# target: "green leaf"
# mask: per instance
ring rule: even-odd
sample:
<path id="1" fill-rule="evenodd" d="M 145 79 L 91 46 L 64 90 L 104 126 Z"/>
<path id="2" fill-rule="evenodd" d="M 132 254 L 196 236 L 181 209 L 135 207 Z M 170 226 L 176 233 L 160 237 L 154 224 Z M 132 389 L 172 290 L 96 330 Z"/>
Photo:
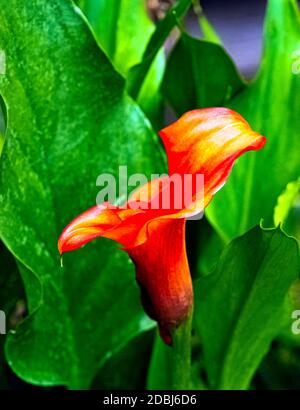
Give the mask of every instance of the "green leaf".
<path id="1" fill-rule="evenodd" d="M 172 377 L 171 373 L 172 367 L 172 356 L 170 352 L 171 348 L 165 344 L 163 342 L 158 334 L 156 334 L 152 352 L 150 364 L 148 372 L 147 383 L 147 390 L 165 390 L 169 389 L 172 383 Z"/>
<path id="2" fill-rule="evenodd" d="M 0 155 L 1 157 L 2 150 L 4 143 L 5 138 L 4 134 L 0 132 Z"/>
<path id="3" fill-rule="evenodd" d="M 169 10 L 164 19 L 158 22 L 156 29 L 151 38 L 143 55 L 143 58 L 141 63 L 131 69 L 129 75 L 127 88 L 130 95 L 136 99 L 141 91 L 145 79 L 153 62 L 162 46 L 169 35 L 176 25 L 178 25 L 190 7 L 192 0 L 178 0 L 173 7 Z"/>
<path id="4" fill-rule="evenodd" d="M 198 238 L 197 249 L 196 251 L 198 254 L 196 269 L 197 274 L 204 275 L 204 276 L 210 274 L 215 267 L 217 263 L 224 248 L 225 244 L 214 229 L 207 223 L 199 228 L 198 233 Z"/>
<path id="5" fill-rule="evenodd" d="M 172 390 L 174 365 L 174 353 L 172 349 L 164 343 L 157 332 L 153 347 L 150 364 L 148 369 L 147 386 L 147 390 Z M 196 360 L 192 364 L 189 385 L 185 388 L 197 390 L 202 390 L 206 388 L 200 377 L 200 371 L 202 367 L 201 360 L 197 352 L 193 351 L 192 354 L 192 358 Z M 192 339 L 192 348 L 195 343 Z"/>
<path id="6" fill-rule="evenodd" d="M 206 17 L 201 6 L 200 1 L 201 0 L 193 0 L 194 10 L 198 18 L 199 25 L 201 30 L 203 34 L 203 38 L 208 41 L 221 45 L 222 43 L 221 39 L 220 38 L 214 28 Z"/>
<path id="7" fill-rule="evenodd" d="M 204 39 L 213 43 L 221 45 L 222 43 L 221 39 L 220 38 L 216 32 L 213 27 L 207 19 L 204 14 L 201 14 L 199 17 L 199 24 L 201 29 L 203 33 Z"/>
<path id="8" fill-rule="evenodd" d="M 278 336 L 278 340 L 282 343 L 291 347 L 300 347 L 300 334 L 293 331 L 293 329 L 298 319 L 298 315 L 295 316 L 295 312 L 300 310 L 300 280 L 298 279 L 290 288 L 286 298 L 286 302 L 285 306 L 286 312 L 285 318 L 286 318 L 284 327 Z"/>
<path id="9" fill-rule="evenodd" d="M 200 279 L 196 282 L 195 295 L 195 326 L 203 344 L 206 367 L 211 388 L 228 389 L 247 389 L 252 377 L 269 348 L 271 342 L 277 335 L 286 321 L 285 301 L 287 292 L 292 283 L 297 279 L 299 268 L 298 249 L 297 242 L 283 233 L 280 229 L 266 230 L 256 227 L 243 236 L 234 240 L 225 249 L 214 273 Z"/>
<path id="10" fill-rule="evenodd" d="M 147 44 L 155 28 L 147 13 L 145 1 L 127 0 L 80 0 L 78 3 L 88 19 L 92 27 L 99 44 L 111 60 L 118 71 L 126 78 L 131 67 L 140 63 Z M 138 102 L 147 115 L 158 128 L 160 126 L 162 113 L 160 89 L 165 67 L 165 57 L 162 49 L 155 59 L 144 82 L 143 87 L 137 99 Z"/>
<path id="11" fill-rule="evenodd" d="M 166 98 L 173 108 L 178 116 L 182 115 L 185 112 L 198 107 L 206 107 L 226 105 L 231 97 L 241 90 L 244 86 L 235 66 L 230 58 L 227 54 L 222 46 L 205 41 L 193 38 L 184 32 L 181 37 L 170 56 L 167 66 L 163 84 L 163 92 Z"/>
<path id="12" fill-rule="evenodd" d="M 286 188 L 279 197 L 277 201 L 277 204 L 274 210 L 274 222 L 275 226 L 280 225 L 283 230 L 289 235 L 294 236 L 300 244 L 300 209 L 299 205 L 300 193 L 300 177 L 298 180 L 288 183 Z M 279 337 L 287 343 L 294 345 L 299 346 L 300 342 L 300 337 L 298 334 L 294 334 L 291 330 L 292 325 L 295 320 L 292 316 L 292 312 L 300 309 L 300 281 L 298 280 L 290 287 L 286 303 L 287 319 L 286 326 L 281 333 Z"/>
<path id="13" fill-rule="evenodd" d="M 300 390 L 300 354 L 299 349 L 291 350 L 288 345 L 276 343 L 264 360 L 259 370 L 259 375 L 260 389 L 269 390 Z"/>
<path id="14" fill-rule="evenodd" d="M 192 313 L 172 332 L 172 345 L 170 346 L 163 343 L 162 339 L 158 341 L 158 335 L 154 347 L 150 365 L 147 384 L 149 389 L 187 390 L 191 389 L 193 384 L 192 377 L 192 365 L 191 361 L 192 353 Z"/>
<path id="15" fill-rule="evenodd" d="M 154 336 L 154 331 L 145 332 L 132 340 L 119 352 L 108 360 L 100 370 L 93 383 L 93 389 L 112 390 L 128 389 L 129 390 L 144 390 L 146 386 L 146 378 Z"/>
<path id="16" fill-rule="evenodd" d="M 282 229 L 288 234 L 294 236 L 300 244 L 300 208 L 299 204 L 300 194 L 300 177 L 297 180 L 289 183 L 286 188 L 279 197 L 277 201 L 277 204 L 274 210 L 274 222 L 275 226 L 281 225 Z M 291 330 L 292 325 L 295 320 L 291 313 L 300 309 L 300 280 L 297 280 L 289 290 L 289 292 L 286 304 L 287 317 L 286 326 L 280 334 L 280 340 L 291 345 L 300 346 L 300 334 L 294 334 Z"/>
<path id="17" fill-rule="evenodd" d="M 8 129 L 0 164 L 0 235 L 6 245 L 20 262 L 28 300 L 30 316 L 7 339 L 6 352 L 10 365 L 19 376 L 29 382 L 42 385 L 65 385 L 72 388 L 87 388 L 100 367 L 110 355 L 117 351 L 136 335 L 152 327 L 154 323 L 146 318 L 141 308 L 132 264 L 125 253 L 109 240 L 102 239 L 64 257 L 64 269 L 59 266 L 57 239 L 63 228 L 78 214 L 94 204 L 98 189 L 95 183 L 98 175 L 105 172 L 117 175 L 119 165 L 128 165 L 128 175 L 137 172 L 150 173 L 163 171 L 161 151 L 149 123 L 140 110 L 124 92 L 125 82 L 114 70 L 105 55 L 98 47 L 81 14 L 71 1 L 57 0 L 25 2 L 21 0 L 13 0 L 9 3 L 1 0 L 0 27 L 0 48 L 6 53 L 7 75 L 0 78 L 0 90 L 8 109 Z"/>
<path id="18" fill-rule="evenodd" d="M 86 16 L 92 27 L 96 37 L 101 47 L 113 62 L 118 71 L 125 77 L 130 67 L 139 63 L 146 46 L 155 28 L 147 14 L 145 1 L 127 0 L 80 0 L 78 4 Z"/>
<path id="19" fill-rule="evenodd" d="M 230 107 L 242 114 L 254 129 L 267 137 L 267 143 L 261 152 L 251 152 L 243 156 L 233 170 L 229 181 L 217 195 L 208 210 L 206 215 L 219 232 L 226 238 L 232 238 L 244 232 L 264 218 L 266 224 L 272 227 L 273 217 L 273 210 L 278 197 L 288 183 L 298 177 L 300 168 L 299 151 L 300 105 L 300 75 L 292 70 L 295 63 L 295 53 L 300 47 L 300 23 L 298 7 L 295 0 L 270 0 L 268 6 L 265 25 L 264 42 L 264 54 L 259 74 L 255 81 L 229 103 Z"/>
<path id="20" fill-rule="evenodd" d="M 4 103 L 0 95 L 0 157 L 1 155 L 1 154 L 5 138 L 6 123 L 4 114 L 5 110 Z"/>
<path id="21" fill-rule="evenodd" d="M 274 210 L 274 222 L 275 226 L 282 224 L 283 229 L 290 235 L 292 235 L 300 241 L 300 178 L 296 179 L 298 180 L 288 183 L 286 188 L 279 197 L 277 201 L 277 204 Z"/>
<path id="22" fill-rule="evenodd" d="M 296 199 L 299 195 L 300 191 L 300 177 L 298 180 L 288 183 L 287 187 L 279 197 L 274 212 L 274 224 L 277 225 L 287 220 L 287 218 L 290 211 L 293 206 Z"/>
<path id="23" fill-rule="evenodd" d="M 0 261 L 1 265 L 0 278 L 0 309 L 5 315 L 5 330 L 7 334 L 10 329 L 15 327 L 21 318 L 21 314 L 26 312 L 21 308 L 25 306 L 24 301 L 24 291 L 22 283 L 16 263 L 13 257 L 0 240 Z M 6 362 L 4 352 L 4 346 L 6 338 L 6 335 L 1 333 L 0 336 L 0 390 L 8 388 L 8 382 L 6 376 Z M 1 331 L 3 330 L 1 326 Z"/>
<path id="24" fill-rule="evenodd" d="M 259 223 L 262 217 L 268 226 L 273 226 L 273 211 L 278 197 L 288 183 L 298 177 L 300 168 L 299 152 L 300 102 L 299 96 L 300 90 L 299 57 L 300 37 L 300 23 L 298 6 L 295 0 L 269 0 L 265 22 L 264 37 L 264 53 L 259 73 L 253 82 L 244 86 L 233 64 L 222 48 L 214 44 L 192 39 L 185 34 L 172 54 L 168 63 L 164 83 L 164 88 L 166 96 L 178 115 L 188 110 L 203 107 L 222 105 L 233 109 L 242 114 L 254 129 L 267 137 L 267 145 L 259 152 L 249 152 L 242 156 L 235 165 L 225 186 L 219 191 L 206 211 L 206 216 L 223 239 L 227 241 L 245 232 L 251 227 Z"/>

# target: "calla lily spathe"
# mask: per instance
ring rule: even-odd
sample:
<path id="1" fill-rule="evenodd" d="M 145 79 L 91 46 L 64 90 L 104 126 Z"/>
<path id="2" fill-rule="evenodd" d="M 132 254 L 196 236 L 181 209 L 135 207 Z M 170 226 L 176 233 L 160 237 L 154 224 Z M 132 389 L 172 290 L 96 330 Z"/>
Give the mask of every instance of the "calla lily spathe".
<path id="1" fill-rule="evenodd" d="M 236 112 L 223 108 L 210 108 L 190 111 L 174 123 L 160 131 L 159 135 L 162 139 L 168 158 L 168 172 L 170 177 L 175 174 L 183 175 L 190 174 L 194 177 L 200 174 L 204 175 L 204 190 L 201 198 L 197 198 L 198 191 L 192 181 L 193 202 L 177 209 L 171 204 L 168 210 L 150 206 L 153 200 L 160 200 L 165 189 L 171 189 L 168 178 L 152 181 L 136 190 L 127 202 L 127 207 L 113 208 L 107 203 L 93 207 L 74 219 L 63 231 L 58 242 L 58 247 L 61 254 L 73 250 L 98 237 L 105 237 L 116 241 L 121 244 L 136 266 L 136 279 L 141 289 L 142 303 L 149 316 L 158 322 L 161 336 L 168 345 L 172 343 L 172 330 L 179 326 L 189 315 L 193 302 L 193 288 L 185 249 L 185 218 L 194 213 L 203 211 L 214 195 L 226 182 L 235 160 L 246 151 L 262 149 L 266 141 L 264 137 L 252 130 L 247 122 Z M 147 202 L 145 207 L 130 206 Z"/>

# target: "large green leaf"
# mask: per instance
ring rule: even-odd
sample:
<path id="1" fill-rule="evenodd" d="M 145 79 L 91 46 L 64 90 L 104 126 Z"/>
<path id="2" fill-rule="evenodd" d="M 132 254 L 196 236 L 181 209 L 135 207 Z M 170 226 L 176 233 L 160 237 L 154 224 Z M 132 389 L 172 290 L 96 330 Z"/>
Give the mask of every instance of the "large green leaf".
<path id="1" fill-rule="evenodd" d="M 0 90 L 8 109 L 8 129 L 1 159 L 0 177 L 0 234 L 5 244 L 20 262 L 31 314 L 7 340 L 6 351 L 11 367 L 22 378 L 32 383 L 44 385 L 66 385 L 72 388 L 85 388 L 89 386 L 100 365 L 131 338 L 154 325 L 145 316 L 141 308 L 132 265 L 124 252 L 119 251 L 114 242 L 99 240 L 65 257 L 64 268 L 60 268 L 56 241 L 64 226 L 78 214 L 94 204 L 97 190 L 95 183 L 97 176 L 104 172 L 117 173 L 119 165 L 128 165 L 128 175 L 137 172 L 162 172 L 161 152 L 149 124 L 139 109 L 124 93 L 124 81 L 114 70 L 104 54 L 98 47 L 84 20 L 71 1 L 62 0 L 0 1 L 0 47 L 6 53 L 7 75 L 0 78 Z"/>
<path id="2" fill-rule="evenodd" d="M 199 279 L 196 283 L 195 296 L 195 325 L 203 344 L 209 381 L 212 388 L 229 389 L 242 389 L 247 388 L 255 371 L 263 357 L 267 352 L 271 342 L 277 335 L 286 321 L 285 299 L 288 289 L 297 278 L 299 270 L 298 249 L 297 242 L 283 233 L 280 229 L 266 230 L 256 227 L 243 236 L 234 240 L 225 249 L 214 273 Z"/>
<path id="3" fill-rule="evenodd" d="M 88 19 L 94 31 L 96 37 L 100 45 L 109 57 L 119 72 L 126 78 L 129 70 L 133 66 L 140 63 L 147 44 L 155 28 L 147 13 L 145 0 L 79 0 L 78 3 Z M 153 62 L 144 83 L 140 93 L 137 97 L 138 102 L 144 111 L 157 127 L 160 126 L 162 113 L 160 87 L 164 72 L 165 60 L 163 51 L 162 49 Z"/>
<path id="4" fill-rule="evenodd" d="M 146 46 L 155 28 L 148 15 L 146 9 L 146 2 L 142 1 L 130 0 L 79 0 L 78 4 L 88 19 L 93 29 L 97 39 L 102 48 L 114 63 L 117 70 L 125 76 L 131 67 L 139 63 Z"/>
<path id="5" fill-rule="evenodd" d="M 269 0 L 264 31 L 264 53 L 259 73 L 255 80 L 235 95 L 238 90 L 239 79 L 228 58 L 219 46 L 190 38 L 184 36 L 174 53 L 167 68 L 165 89 L 168 91 L 167 96 L 179 115 L 187 109 L 215 105 L 226 105 L 242 114 L 254 129 L 267 137 L 267 143 L 261 152 L 251 152 L 243 155 L 235 166 L 226 185 L 221 191 L 217 193 L 214 200 L 208 208 L 206 214 L 210 221 L 225 240 L 238 236 L 259 222 L 262 217 L 267 224 L 272 224 L 273 211 L 277 198 L 289 181 L 296 179 L 300 169 L 299 149 L 300 105 L 300 76 L 298 71 L 297 52 L 300 46 L 300 24 L 298 7 L 295 0 Z M 183 83 L 176 74 L 175 69 L 176 63 L 181 67 L 182 77 L 190 80 Z M 176 94 L 170 92 L 169 75 L 176 80 Z M 206 55 L 210 56 L 207 63 Z M 183 54 L 188 57 L 183 60 Z M 179 92 L 177 84 L 181 85 Z"/>

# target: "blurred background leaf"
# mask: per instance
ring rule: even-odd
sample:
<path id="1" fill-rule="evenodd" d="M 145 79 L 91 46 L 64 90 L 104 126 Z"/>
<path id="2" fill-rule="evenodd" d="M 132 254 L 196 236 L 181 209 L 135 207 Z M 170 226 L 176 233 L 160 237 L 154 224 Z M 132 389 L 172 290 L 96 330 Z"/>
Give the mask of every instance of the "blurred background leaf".
<path id="1" fill-rule="evenodd" d="M 129 69 L 140 62 L 148 42 L 155 28 L 155 26 L 148 15 L 145 1 L 129 0 L 78 0 L 78 4 L 86 16 L 93 29 L 97 40 L 101 47 L 106 53 L 111 60 L 118 71 L 126 78 L 128 74 Z M 144 80 L 144 84 L 140 93 L 137 99 L 141 107 L 157 128 L 161 126 L 163 116 L 162 99 L 160 92 L 160 87 L 164 72 L 165 60 L 163 49 L 161 50 L 153 62 Z"/>
<path id="2" fill-rule="evenodd" d="M 278 198 L 277 203 L 274 210 L 274 222 L 275 226 L 282 224 L 284 231 L 293 236 L 300 242 L 300 177 L 295 181 L 289 182 L 284 190 Z"/>
<path id="3" fill-rule="evenodd" d="M 127 88 L 129 93 L 133 98 L 137 99 L 142 91 L 145 80 L 152 64 L 171 32 L 176 26 L 181 25 L 181 21 L 189 9 L 191 4 L 192 0 L 178 0 L 162 20 L 158 22 L 156 29 L 151 37 L 143 54 L 142 61 L 137 65 L 131 68 L 129 75 Z"/>
<path id="4" fill-rule="evenodd" d="M 234 64 L 222 46 L 203 40 L 194 38 L 186 33 L 182 33 L 181 37 L 171 54 L 168 62 L 163 84 L 164 95 L 178 116 L 180 116 L 187 111 L 199 107 L 223 106 L 239 91 L 245 86 Z M 185 80 L 189 77 L 189 81 Z"/>
<path id="5" fill-rule="evenodd" d="M 247 388 L 256 369 L 264 356 L 268 351 L 270 344 L 280 331 L 286 320 L 285 300 L 289 287 L 297 279 L 299 272 L 298 246 L 295 240 L 286 236 L 280 229 L 266 230 L 256 227 L 243 236 L 232 241 L 225 249 L 214 273 L 199 279 L 195 284 L 195 327 L 203 346 L 206 366 L 210 388 L 227 389 L 243 389 Z"/>
<path id="6" fill-rule="evenodd" d="M 198 18 L 198 20 L 199 26 L 202 32 L 203 36 L 204 39 L 212 43 L 222 45 L 222 41 L 215 29 L 210 22 L 206 17 L 201 6 L 200 1 L 201 0 L 193 0 L 193 7 L 194 11 Z"/>
<path id="7" fill-rule="evenodd" d="M 255 380 L 256 384 L 256 388 L 260 389 L 279 390 L 291 390 L 295 389 L 299 390 L 300 386 L 300 349 L 295 349 L 291 350 L 289 346 L 283 343 L 273 343 L 272 349 L 264 359 L 261 365 Z"/>
<path id="8" fill-rule="evenodd" d="M 0 76 L 0 90 L 7 104 L 9 123 L 1 160 L 0 213 L 0 236 L 19 262 L 28 300 L 29 315 L 13 334 L 8 335 L 6 346 L 7 358 L 15 373 L 28 382 L 43 385 L 65 385 L 72 388 L 88 388 L 97 372 L 106 359 L 126 345 L 131 338 L 153 326 L 153 322 L 146 318 L 141 308 L 133 268 L 126 254 L 110 241 L 100 240 L 65 257 L 65 268 L 60 268 L 57 247 L 57 239 L 65 225 L 78 214 L 94 204 L 98 189 L 95 184 L 98 174 L 107 172 L 117 175 L 119 164 L 128 165 L 128 173 L 142 172 L 148 175 L 152 172 L 161 172 L 164 168 L 160 148 L 147 120 L 139 109 L 124 93 L 125 84 L 98 47 L 84 21 L 69 1 L 52 0 L 42 4 L 37 0 L 27 3 L 18 0 L 8 3 L 2 2 L 0 17 L 0 48 L 5 50 L 8 68 L 6 76 Z"/>

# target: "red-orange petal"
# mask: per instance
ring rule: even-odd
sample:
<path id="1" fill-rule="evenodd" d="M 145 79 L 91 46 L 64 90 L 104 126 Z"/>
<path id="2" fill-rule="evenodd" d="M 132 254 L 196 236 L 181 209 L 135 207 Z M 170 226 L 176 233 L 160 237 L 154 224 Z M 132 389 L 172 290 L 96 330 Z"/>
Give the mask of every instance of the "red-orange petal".
<path id="1" fill-rule="evenodd" d="M 74 250 L 99 237 L 103 237 L 115 240 L 126 248 L 138 245 L 146 241 L 146 229 L 143 229 L 149 217 L 142 209 L 121 209 L 111 207 L 107 202 L 99 206 L 94 206 L 81 214 L 66 226 L 59 238 L 58 243 L 58 247 L 60 254 Z"/>
<path id="2" fill-rule="evenodd" d="M 249 150 L 258 150 L 262 148 L 266 141 L 265 137 L 253 131 L 249 125 L 241 115 L 229 109 L 223 108 L 209 108 L 194 110 L 186 113 L 178 120 L 169 126 L 160 131 L 160 135 L 163 141 L 167 154 L 168 160 L 169 174 L 177 173 L 182 174 L 204 174 L 204 206 L 207 206 L 213 196 L 224 184 L 228 177 L 234 162 L 240 155 Z"/>
<path id="3" fill-rule="evenodd" d="M 167 344 L 171 344 L 172 339 L 171 336 L 172 330 L 181 324 L 188 316 L 192 307 L 193 301 L 193 291 L 191 278 L 186 254 L 185 243 L 185 219 L 166 219 L 153 221 L 148 224 L 148 240 L 143 244 L 129 250 L 129 254 L 136 266 L 136 273 L 137 281 L 140 285 L 143 305 L 145 310 L 149 316 L 158 322 L 161 336 Z"/>

